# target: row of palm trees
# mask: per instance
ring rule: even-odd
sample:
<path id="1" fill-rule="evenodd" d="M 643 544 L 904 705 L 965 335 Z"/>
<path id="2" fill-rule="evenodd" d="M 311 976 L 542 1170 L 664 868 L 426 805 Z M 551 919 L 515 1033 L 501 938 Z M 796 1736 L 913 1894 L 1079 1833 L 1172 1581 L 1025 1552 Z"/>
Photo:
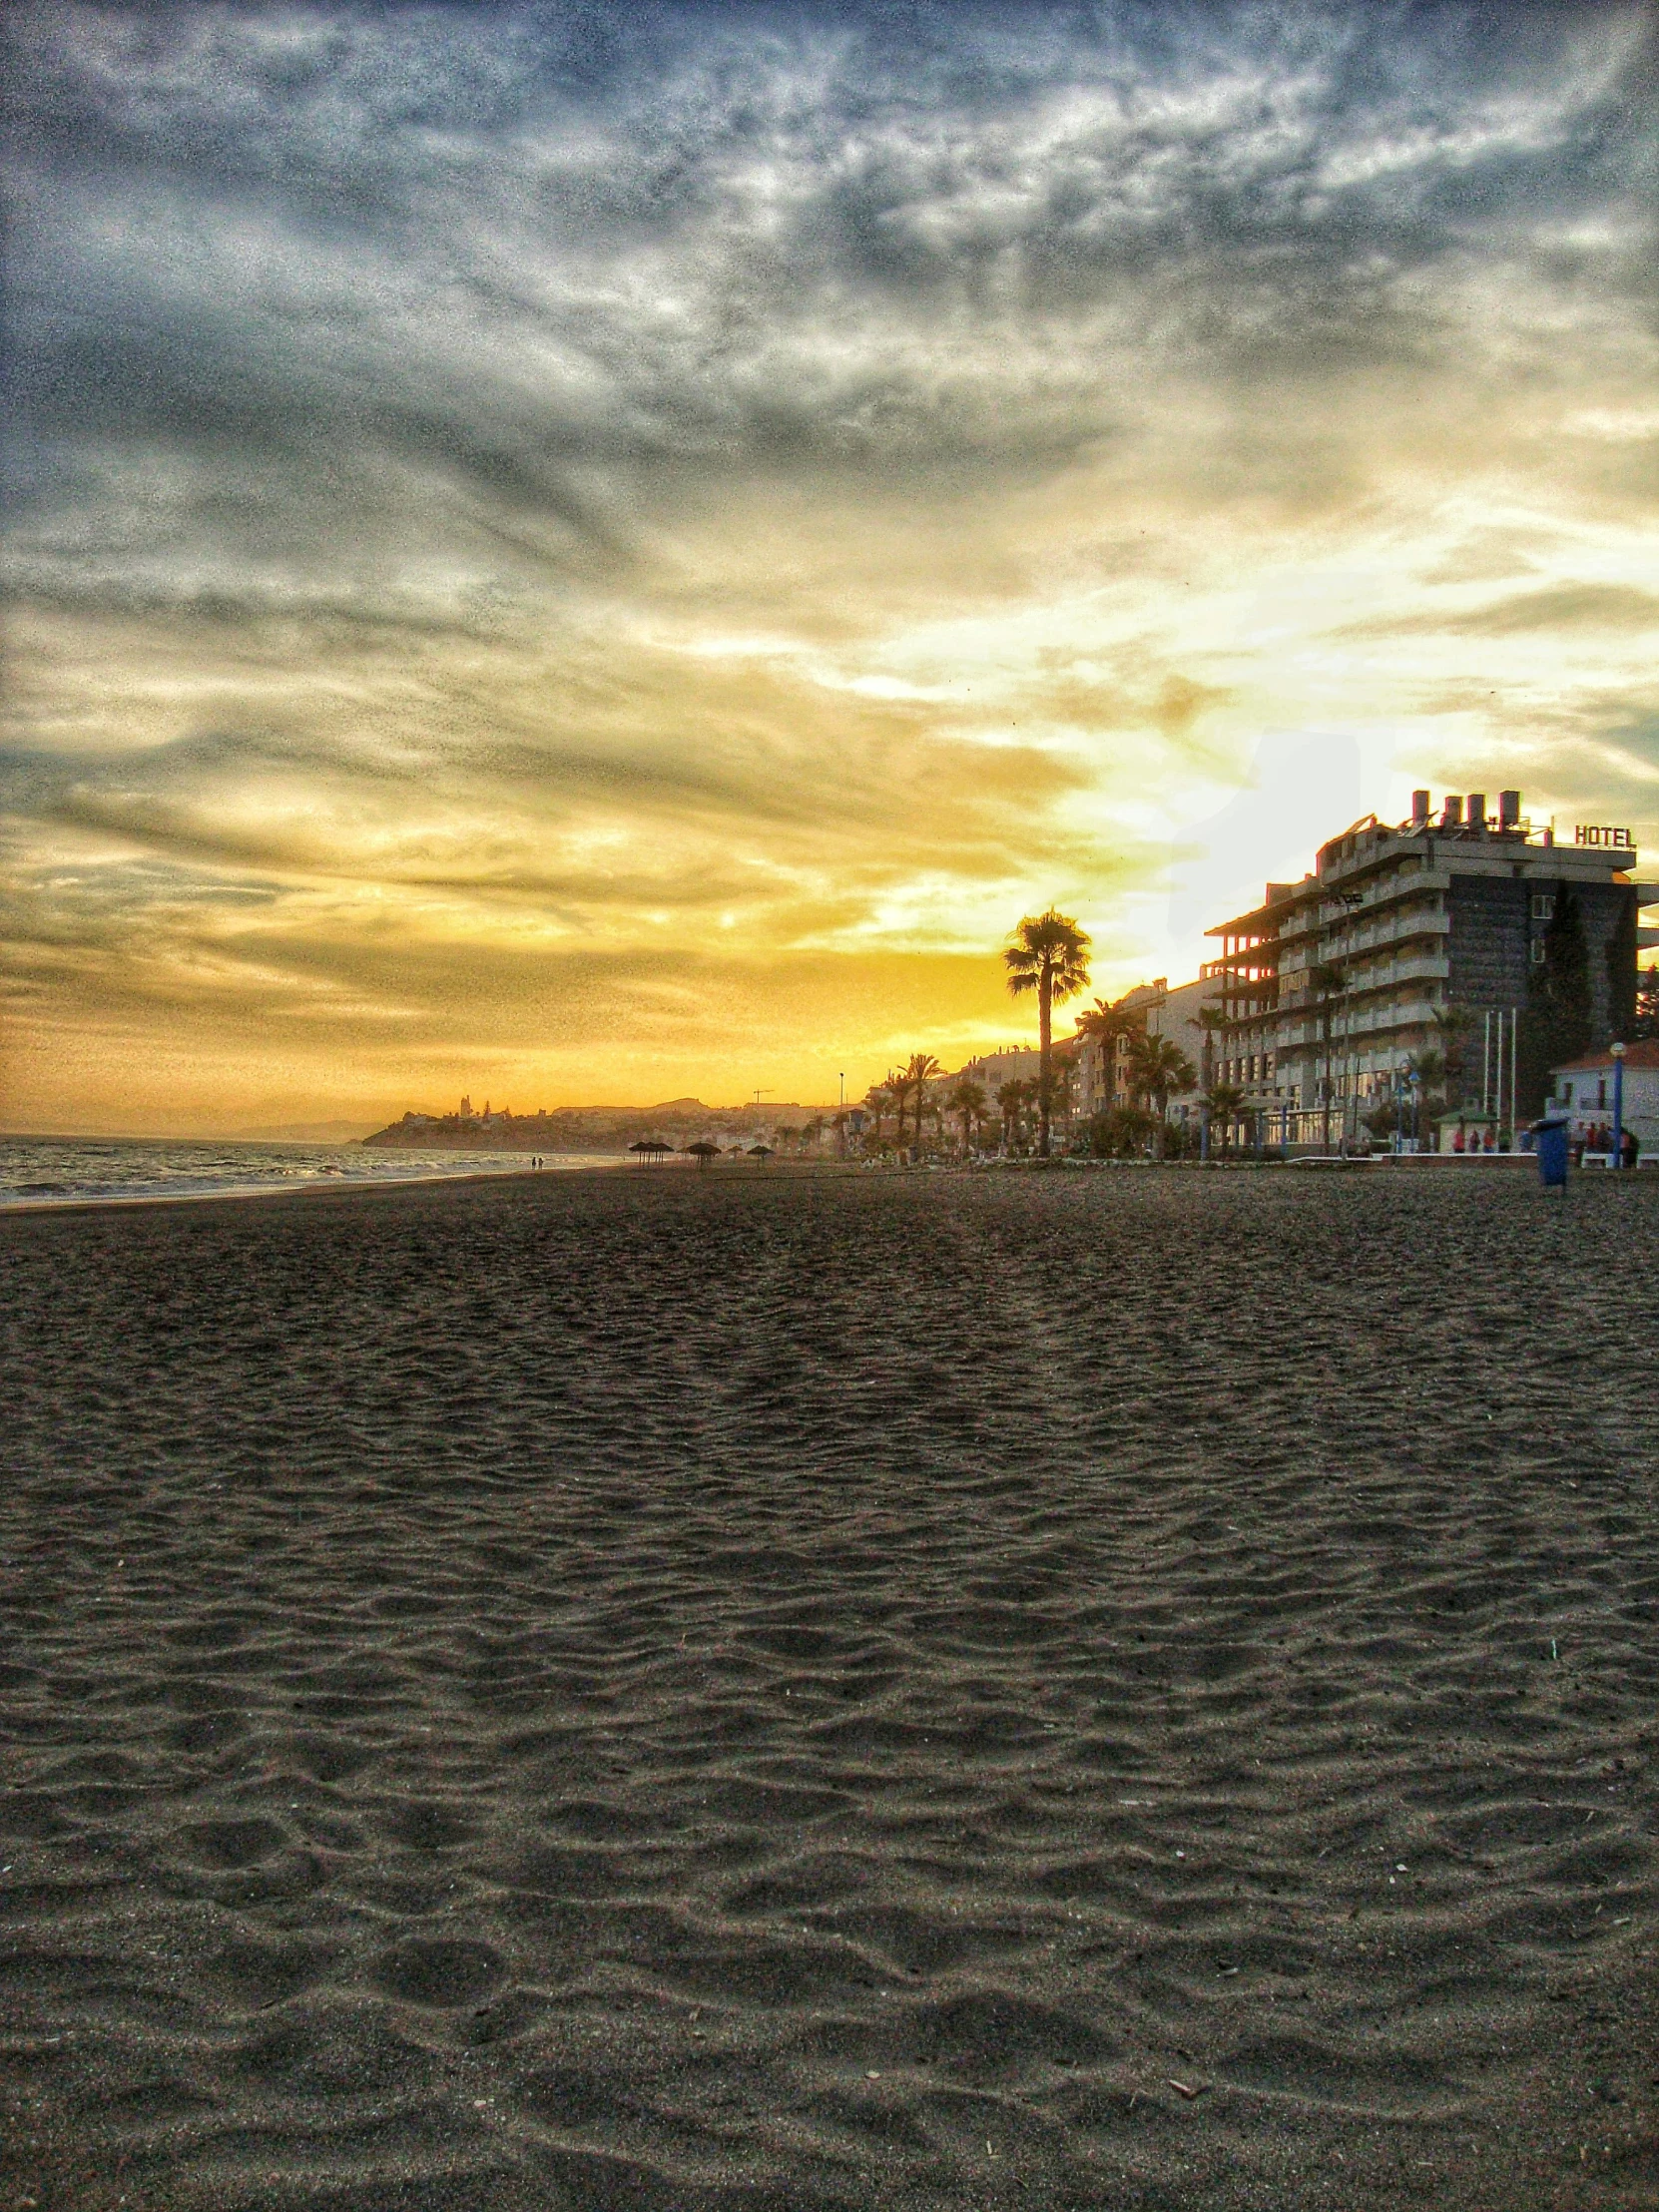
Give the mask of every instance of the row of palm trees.
<path id="1" fill-rule="evenodd" d="M 1088 985 L 1090 938 L 1074 919 L 1052 909 L 1021 920 L 1002 956 L 1010 995 L 1036 997 L 1039 1035 L 1039 1073 L 1034 1081 L 1001 1084 L 995 1102 L 1003 1144 L 1011 1150 L 1021 1147 L 1033 1123 L 1037 1154 L 1050 1156 L 1054 1120 L 1069 1112 L 1072 1065 L 1054 1058 L 1053 1009 L 1080 994 Z M 1144 1007 L 1098 998 L 1076 1018 L 1078 1035 L 1099 1043 L 1108 1069 L 1120 1069 L 1133 1115 L 1144 1115 L 1156 1157 L 1165 1155 L 1170 1098 L 1198 1089 L 1200 1073 L 1175 1041 L 1149 1032 Z M 865 1097 L 877 1146 L 887 1112 L 895 1118 L 897 1150 L 922 1146 L 925 1117 L 957 1121 L 964 1154 L 982 1137 L 992 1115 L 983 1085 L 965 1076 L 942 1098 L 935 1089 L 941 1063 L 930 1053 L 918 1052 Z M 1421 1054 L 1411 1070 L 1425 1091 L 1441 1090 L 1447 1099 L 1461 1096 L 1466 1037 L 1474 1018 L 1460 1008 L 1435 1010 L 1438 1049 Z M 1324 1063 L 1325 1142 L 1329 1150 L 1333 1091 L 1333 1015 L 1349 988 L 1349 977 L 1339 964 L 1321 964 L 1308 978 L 1319 1012 Z M 1245 1091 L 1236 1084 L 1212 1081 L 1208 1040 L 1201 1107 L 1210 1124 L 1219 1128 L 1224 1146 L 1245 1108 Z M 1220 1006 L 1205 1008 L 1199 1019 L 1211 1031 L 1226 1025 Z"/>
<path id="2" fill-rule="evenodd" d="M 1033 1124 L 1038 1156 L 1050 1156 L 1054 1121 L 1069 1112 L 1073 1066 L 1055 1059 L 1053 1009 L 1081 993 L 1088 985 L 1090 938 L 1075 920 L 1052 909 L 1022 919 L 1003 955 L 1008 990 L 1014 997 L 1035 996 L 1038 1016 L 1039 1070 L 1034 1081 L 1009 1081 L 999 1086 L 995 1103 L 1003 1144 L 1012 1151 L 1023 1143 Z M 1190 1059 L 1172 1040 L 1149 1033 L 1144 1009 L 1099 998 L 1076 1019 L 1078 1035 L 1100 1042 L 1109 1069 L 1122 1063 L 1127 1090 L 1148 1111 L 1155 1152 L 1162 1157 L 1170 1098 L 1195 1089 L 1200 1078 Z M 983 1085 L 966 1075 L 942 1098 L 935 1089 L 941 1066 L 931 1053 L 915 1052 L 905 1065 L 866 1093 L 864 1104 L 872 1119 L 872 1140 L 879 1147 L 885 1117 L 893 1115 L 897 1150 L 904 1152 L 907 1132 L 915 1149 L 921 1147 L 926 1116 L 956 1121 L 965 1154 L 993 1118 Z M 1243 1094 L 1214 1085 L 1207 1103 L 1223 1116 L 1237 1112 Z"/>

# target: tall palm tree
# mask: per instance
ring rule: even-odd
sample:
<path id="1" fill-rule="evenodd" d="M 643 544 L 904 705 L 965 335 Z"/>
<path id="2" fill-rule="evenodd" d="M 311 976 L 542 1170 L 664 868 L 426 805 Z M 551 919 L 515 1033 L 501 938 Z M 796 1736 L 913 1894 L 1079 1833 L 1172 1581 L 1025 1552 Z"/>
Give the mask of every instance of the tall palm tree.
<path id="1" fill-rule="evenodd" d="M 1048 1157 L 1052 1084 L 1052 1006 L 1074 996 L 1087 986 L 1090 938 L 1073 919 L 1050 909 L 1038 917 L 1024 917 L 1003 955 L 1010 994 L 1036 993 L 1039 1017 L 1039 1157 Z"/>
<path id="2" fill-rule="evenodd" d="M 1210 1000 L 1199 1007 L 1197 1019 L 1202 1035 L 1201 1060 L 1199 1079 L 1203 1089 L 1200 1100 L 1201 1116 L 1201 1156 L 1208 1158 L 1210 1117 L 1208 1095 L 1215 1085 L 1217 1043 L 1229 1024 L 1225 1004 Z"/>
<path id="3" fill-rule="evenodd" d="M 898 1100 L 898 1150 L 903 1151 L 905 1101 L 914 1095 L 915 1147 L 919 1152 L 921 1142 L 922 1122 L 927 1084 L 941 1072 L 940 1062 L 932 1055 L 924 1052 L 912 1053 L 907 1065 L 888 1081 Z"/>
<path id="4" fill-rule="evenodd" d="M 1144 1035 L 1132 1042 L 1128 1058 L 1129 1081 L 1136 1095 L 1149 1101 L 1157 1117 L 1154 1135 L 1155 1156 L 1161 1159 L 1164 1154 L 1168 1104 L 1171 1093 L 1189 1091 L 1197 1087 L 1197 1072 L 1188 1056 L 1169 1038 Z"/>
<path id="5" fill-rule="evenodd" d="M 965 1156 L 971 1147 L 971 1130 L 975 1122 L 983 1116 L 986 1100 L 983 1085 L 970 1078 L 961 1078 L 955 1085 L 945 1103 L 948 1111 L 960 1120 L 962 1135 L 962 1149 Z"/>
<path id="6" fill-rule="evenodd" d="M 1107 1109 L 1117 1102 L 1114 1075 L 1120 1041 L 1145 1034 L 1146 1008 L 1127 1006 L 1126 999 L 1112 1001 L 1096 998 L 1093 1005 L 1077 1016 L 1075 1026 L 1078 1034 L 1099 1044 L 1108 1087 Z"/>
<path id="7" fill-rule="evenodd" d="M 1446 1090 L 1447 1111 L 1456 1111 L 1462 1106 L 1464 1098 L 1465 1045 L 1474 1028 L 1474 1013 L 1465 1007 L 1452 1005 L 1430 1009 L 1435 1035 L 1442 1061 Z"/>
<path id="8" fill-rule="evenodd" d="M 1322 1149 L 1329 1153 L 1330 1146 L 1333 1075 L 1332 1032 L 1332 1011 L 1335 1000 L 1347 990 L 1348 978 L 1345 970 L 1336 963 L 1315 963 L 1310 970 L 1310 986 L 1318 994 L 1321 1014 L 1324 1071 L 1323 1084 Z"/>

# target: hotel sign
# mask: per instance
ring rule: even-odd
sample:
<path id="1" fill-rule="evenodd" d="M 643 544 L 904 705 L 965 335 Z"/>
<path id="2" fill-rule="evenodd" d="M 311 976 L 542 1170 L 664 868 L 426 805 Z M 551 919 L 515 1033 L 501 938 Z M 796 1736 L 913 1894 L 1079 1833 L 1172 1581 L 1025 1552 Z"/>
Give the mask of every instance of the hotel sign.
<path id="1" fill-rule="evenodd" d="M 1575 843 L 1581 846 L 1605 846 L 1619 848 L 1629 848 L 1633 846 L 1632 832 L 1626 828 L 1606 826 L 1581 826 L 1575 828 Z"/>

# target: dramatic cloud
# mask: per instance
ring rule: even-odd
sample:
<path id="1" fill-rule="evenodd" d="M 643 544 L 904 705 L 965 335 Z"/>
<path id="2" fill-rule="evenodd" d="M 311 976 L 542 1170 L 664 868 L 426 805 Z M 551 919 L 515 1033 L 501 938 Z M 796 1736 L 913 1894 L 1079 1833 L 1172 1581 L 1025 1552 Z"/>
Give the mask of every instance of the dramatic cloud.
<path id="1" fill-rule="evenodd" d="M 17 8 L 11 16 L 10 744 L 0 768 L 0 883 L 12 986 L 7 1121 L 156 1116 L 384 1106 L 506 1083 L 521 1099 L 863 1083 L 914 1042 L 961 1050 L 1014 1029 L 990 954 L 1022 908 L 1058 897 L 1094 927 L 1107 983 L 1199 958 L 1198 913 L 1305 859 L 1310 828 L 1271 764 L 1327 748 L 1363 804 L 1398 810 L 1411 783 L 1526 784 L 1531 804 L 1659 829 L 1653 674 L 1659 43 L 1645 8 L 1320 7 Z"/>

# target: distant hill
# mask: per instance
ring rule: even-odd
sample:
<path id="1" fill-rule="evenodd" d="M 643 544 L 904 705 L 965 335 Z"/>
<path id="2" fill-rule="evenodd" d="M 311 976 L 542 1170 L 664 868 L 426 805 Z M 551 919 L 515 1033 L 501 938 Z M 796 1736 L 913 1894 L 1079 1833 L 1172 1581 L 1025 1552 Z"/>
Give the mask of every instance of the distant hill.
<path id="1" fill-rule="evenodd" d="M 237 1135 L 248 1140 L 309 1142 L 314 1143 L 346 1143 L 365 1140 L 372 1131 L 372 1123 L 362 1120 L 335 1120 L 295 1123 L 250 1128 L 239 1131 Z"/>
<path id="2" fill-rule="evenodd" d="M 683 1098 L 648 1107 L 569 1107 L 518 1116 L 506 1110 L 436 1116 L 407 1113 L 398 1122 L 363 1137 L 362 1143 L 375 1147 L 543 1152 L 619 1152 L 640 1139 L 660 1139 L 678 1147 L 704 1136 L 725 1143 L 770 1139 L 780 1126 L 802 1127 L 821 1116 L 827 1123 L 832 1109 L 812 1108 L 793 1102 L 714 1108 L 695 1098 Z"/>

